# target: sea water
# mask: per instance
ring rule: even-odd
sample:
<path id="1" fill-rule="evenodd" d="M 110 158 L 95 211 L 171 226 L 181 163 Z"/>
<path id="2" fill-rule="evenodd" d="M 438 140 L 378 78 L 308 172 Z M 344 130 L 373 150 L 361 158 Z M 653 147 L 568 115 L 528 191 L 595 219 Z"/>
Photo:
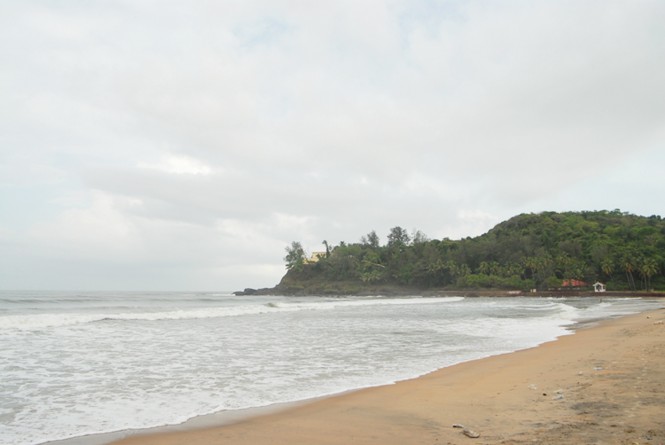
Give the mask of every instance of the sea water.
<path id="1" fill-rule="evenodd" d="M 228 293 L 0 292 L 0 445 L 30 445 L 91 434 L 176 424 L 204 414 L 256 407 L 311 398 L 408 379 L 455 363 L 531 347 L 571 332 L 566 328 L 582 320 L 607 318 L 660 306 L 656 302 L 638 299 L 586 298 L 554 299 L 550 298 L 374 297 L 317 297 L 235 296 Z"/>

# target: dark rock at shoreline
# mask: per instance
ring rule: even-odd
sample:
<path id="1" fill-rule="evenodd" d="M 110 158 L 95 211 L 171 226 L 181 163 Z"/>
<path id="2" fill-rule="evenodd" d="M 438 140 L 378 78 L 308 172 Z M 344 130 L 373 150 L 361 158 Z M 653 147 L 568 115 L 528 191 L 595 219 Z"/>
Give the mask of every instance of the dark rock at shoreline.
<path id="1" fill-rule="evenodd" d="M 246 288 L 242 291 L 237 291 L 233 292 L 234 295 L 239 296 L 262 295 L 275 295 L 274 288 L 268 288 L 256 289 L 250 288 Z"/>

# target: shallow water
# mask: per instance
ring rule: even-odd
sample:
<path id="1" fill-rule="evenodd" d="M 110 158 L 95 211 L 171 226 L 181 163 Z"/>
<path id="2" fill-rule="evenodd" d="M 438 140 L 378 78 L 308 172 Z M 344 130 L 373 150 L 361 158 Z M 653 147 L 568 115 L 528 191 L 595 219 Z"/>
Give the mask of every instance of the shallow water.
<path id="1" fill-rule="evenodd" d="M 530 347 L 569 333 L 567 328 L 580 321 L 606 318 L 660 306 L 655 302 L 638 299 L 552 298 L 421 298 L 348 297 L 344 298 L 234 296 L 227 293 L 122 293 L 0 292 L 0 444 L 29 445 L 90 434 L 180 423 L 195 416 L 306 399 L 407 379 L 459 362 Z"/>

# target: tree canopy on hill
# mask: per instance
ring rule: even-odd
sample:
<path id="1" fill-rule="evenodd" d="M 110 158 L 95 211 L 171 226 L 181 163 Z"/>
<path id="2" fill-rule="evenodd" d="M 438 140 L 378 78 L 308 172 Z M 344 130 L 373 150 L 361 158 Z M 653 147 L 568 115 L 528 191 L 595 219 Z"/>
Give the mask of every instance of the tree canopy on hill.
<path id="1" fill-rule="evenodd" d="M 316 261 L 308 262 L 300 243 L 294 242 L 287 249 L 287 273 L 279 285 L 318 285 L 321 289 L 332 283 L 357 283 L 363 285 L 387 284 L 420 288 L 479 289 L 556 289 L 571 283 L 602 281 L 612 290 L 638 290 L 665 289 L 665 221 L 659 216 L 644 217 L 615 211 L 556 212 L 521 214 L 499 224 L 482 236 L 457 240 L 429 240 L 420 230 L 410 235 L 401 226 L 391 229 L 384 246 L 374 231 L 361 238 L 360 242 L 329 247 L 326 241 L 327 253 Z"/>

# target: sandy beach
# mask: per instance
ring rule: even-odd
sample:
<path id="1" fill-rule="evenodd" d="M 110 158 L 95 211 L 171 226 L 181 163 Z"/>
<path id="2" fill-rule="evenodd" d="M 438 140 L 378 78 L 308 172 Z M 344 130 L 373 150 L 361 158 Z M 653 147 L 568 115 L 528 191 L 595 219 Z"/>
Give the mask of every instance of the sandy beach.
<path id="1" fill-rule="evenodd" d="M 214 428 L 160 434 L 138 435 L 118 441 L 113 445 L 229 444 L 242 445 L 272 444 L 382 444 L 660 444 L 665 444 L 665 310 L 657 310 L 603 322 L 535 348 L 460 364 L 414 379 L 387 386 L 366 389 L 316 401 L 277 412 Z M 479 434 L 477 438 L 465 436 L 465 428 L 470 435 Z"/>

